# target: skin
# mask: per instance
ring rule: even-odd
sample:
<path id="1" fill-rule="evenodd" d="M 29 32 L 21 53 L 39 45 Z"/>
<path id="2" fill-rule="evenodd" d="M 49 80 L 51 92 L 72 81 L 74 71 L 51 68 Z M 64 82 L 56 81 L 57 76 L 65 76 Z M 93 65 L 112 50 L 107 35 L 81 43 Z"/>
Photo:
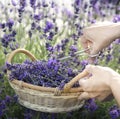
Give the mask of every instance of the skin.
<path id="1" fill-rule="evenodd" d="M 105 67 L 90 65 L 88 65 L 85 69 L 90 75 L 84 78 L 86 79 L 81 79 L 79 82 L 81 87 L 83 88 L 84 92 L 80 95 L 79 99 L 81 100 L 85 99 L 94 98 L 101 101 L 105 99 L 110 95 L 112 94 L 116 100 L 120 107 L 120 96 L 119 92 L 120 82 L 120 74 L 119 74 L 110 68 L 109 67 Z M 111 44 L 115 39 L 120 38 L 120 23 L 112 23 L 104 22 L 102 23 L 93 25 L 93 26 L 86 28 L 83 31 L 83 35 L 81 38 L 81 43 L 83 47 L 84 48 L 91 47 L 89 51 L 87 53 L 92 55 L 96 54 Z M 94 60 L 93 58 L 92 60 Z"/>

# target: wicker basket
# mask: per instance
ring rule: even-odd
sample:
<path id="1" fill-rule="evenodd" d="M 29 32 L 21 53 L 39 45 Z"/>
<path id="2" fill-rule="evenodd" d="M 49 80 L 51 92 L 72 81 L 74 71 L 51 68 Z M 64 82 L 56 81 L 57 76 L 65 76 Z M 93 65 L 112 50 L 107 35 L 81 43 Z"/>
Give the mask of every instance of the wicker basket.
<path id="1" fill-rule="evenodd" d="M 61 91 L 56 88 L 46 87 L 39 86 L 30 84 L 25 82 L 14 79 L 15 80 L 9 81 L 9 82 L 11 86 L 15 91 L 18 96 L 18 100 L 20 104 L 28 108 L 38 111 L 44 112 L 57 113 L 66 112 L 78 109 L 83 106 L 84 102 L 85 101 L 80 102 L 82 101 L 78 100 L 78 97 L 83 91 L 81 87 L 73 88 L 71 88 L 75 82 L 79 80 L 79 79 L 84 77 L 89 74 L 85 71 L 79 74 L 69 82 L 70 83 L 65 84 L 64 89 Z M 14 56 L 18 53 L 23 53 L 30 57 L 32 61 L 38 60 L 30 53 L 30 52 L 24 49 L 16 49 L 18 50 L 14 50 L 9 56 L 7 62 L 10 64 Z M 8 70 L 8 74 L 10 73 Z"/>

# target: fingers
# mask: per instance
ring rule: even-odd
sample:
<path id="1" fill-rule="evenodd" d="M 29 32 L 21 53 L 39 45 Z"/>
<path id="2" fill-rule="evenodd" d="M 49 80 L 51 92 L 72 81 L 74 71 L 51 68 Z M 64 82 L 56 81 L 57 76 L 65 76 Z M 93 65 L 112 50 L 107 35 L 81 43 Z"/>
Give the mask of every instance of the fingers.
<path id="1" fill-rule="evenodd" d="M 92 87 L 94 86 L 93 82 L 94 83 L 92 80 L 94 79 L 90 78 L 88 79 L 84 80 L 86 79 L 80 79 L 79 82 L 80 86 L 83 90 L 83 91 L 87 92 L 96 91 L 96 88 Z"/>
<path id="2" fill-rule="evenodd" d="M 93 74 L 95 72 L 96 68 L 96 66 L 92 65 L 88 64 L 90 65 L 87 65 L 85 69 L 88 73 Z"/>
<path id="3" fill-rule="evenodd" d="M 111 92 L 112 91 L 105 91 L 103 92 L 104 91 L 100 92 L 99 96 L 96 98 L 98 101 L 102 101 L 110 99 L 108 97 L 110 96 Z"/>
<path id="4" fill-rule="evenodd" d="M 94 43 L 93 42 L 93 46 L 92 46 L 90 51 L 90 55 L 95 55 L 99 53 L 100 49 L 98 44 Z"/>
<path id="5" fill-rule="evenodd" d="M 83 92 L 79 97 L 78 99 L 82 101 L 82 100 L 86 100 L 90 98 L 88 93 L 87 92 Z"/>
<path id="6" fill-rule="evenodd" d="M 86 49 L 90 47 L 90 49 L 85 52 L 91 55 L 93 55 L 98 54 L 99 50 L 97 49 L 99 49 L 97 45 L 93 42 L 92 42 L 90 38 L 88 38 L 85 36 L 81 36 L 80 41 L 83 48 Z M 91 57 L 90 57 L 93 61 L 95 59 Z"/>
<path id="7" fill-rule="evenodd" d="M 83 47 L 83 48 L 87 49 L 85 48 L 88 48 L 88 39 L 85 38 L 85 36 L 81 36 L 80 40 L 81 44 Z"/>
<path id="8" fill-rule="evenodd" d="M 83 100 L 87 100 L 91 98 L 93 98 L 99 101 L 105 101 L 110 100 L 108 99 L 113 99 L 113 96 L 111 96 L 111 92 L 109 91 L 102 91 L 98 92 L 84 92 L 77 98 L 82 101 Z M 112 98 L 109 98 L 110 97 Z M 106 100 L 106 99 L 107 99 L 108 100 Z"/>

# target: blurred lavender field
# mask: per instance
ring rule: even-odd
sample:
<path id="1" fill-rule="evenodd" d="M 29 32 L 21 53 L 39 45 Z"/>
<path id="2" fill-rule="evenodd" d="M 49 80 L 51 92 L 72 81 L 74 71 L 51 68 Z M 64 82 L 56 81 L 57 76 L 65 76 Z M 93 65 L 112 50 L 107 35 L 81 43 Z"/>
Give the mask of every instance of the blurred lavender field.
<path id="1" fill-rule="evenodd" d="M 8 78 L 6 75 L 6 60 L 9 54 L 14 50 L 18 48 L 24 48 L 28 50 L 33 54 L 41 61 L 45 61 L 50 65 L 55 63 L 59 58 L 70 55 L 73 57 L 68 60 L 61 61 L 64 65 L 64 67 L 60 68 L 59 71 L 64 71 L 66 78 L 68 76 L 73 77 L 84 69 L 84 68 L 88 63 L 86 56 L 75 56 L 75 52 L 82 50 L 81 43 L 80 45 L 79 39 L 82 34 L 82 29 L 87 26 L 88 26 L 97 22 L 106 21 L 115 22 L 120 22 L 120 0 L 66 0 L 62 1 L 52 0 L 10 0 L 4 1 L 0 0 L 0 62 L 0 118 L 3 119 L 69 119 L 111 119 L 109 118 L 115 119 L 120 118 L 120 109 L 116 106 L 112 106 L 116 104 L 114 100 L 106 102 L 97 102 L 92 99 L 88 100 L 82 108 L 76 111 L 60 114 L 53 114 L 38 112 L 31 110 L 21 106 L 17 101 L 18 97 L 10 86 L 8 82 Z M 99 57 L 96 59 L 95 63 L 104 66 L 108 66 L 120 73 L 120 65 L 118 65 L 120 62 L 120 39 L 116 39 L 104 52 L 101 52 Z M 14 63 L 21 63 L 28 58 L 23 55 L 17 55 L 14 59 Z M 44 69 L 45 74 L 47 69 Z M 56 75 L 53 75 L 54 80 Z"/>

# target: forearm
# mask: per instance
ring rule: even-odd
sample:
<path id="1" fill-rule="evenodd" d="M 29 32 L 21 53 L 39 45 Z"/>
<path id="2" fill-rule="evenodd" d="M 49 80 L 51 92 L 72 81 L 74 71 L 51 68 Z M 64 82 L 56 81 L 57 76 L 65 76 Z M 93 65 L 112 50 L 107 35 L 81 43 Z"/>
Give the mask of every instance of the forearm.
<path id="1" fill-rule="evenodd" d="M 116 23 L 113 23 L 115 24 L 111 26 L 111 30 L 112 29 L 114 34 L 113 37 L 114 40 L 118 38 L 120 38 L 120 22 Z"/>
<path id="2" fill-rule="evenodd" d="M 112 82 L 110 88 L 111 86 L 111 90 L 113 94 L 113 95 L 117 102 L 120 107 L 120 75 L 116 77 L 115 76 Z"/>

